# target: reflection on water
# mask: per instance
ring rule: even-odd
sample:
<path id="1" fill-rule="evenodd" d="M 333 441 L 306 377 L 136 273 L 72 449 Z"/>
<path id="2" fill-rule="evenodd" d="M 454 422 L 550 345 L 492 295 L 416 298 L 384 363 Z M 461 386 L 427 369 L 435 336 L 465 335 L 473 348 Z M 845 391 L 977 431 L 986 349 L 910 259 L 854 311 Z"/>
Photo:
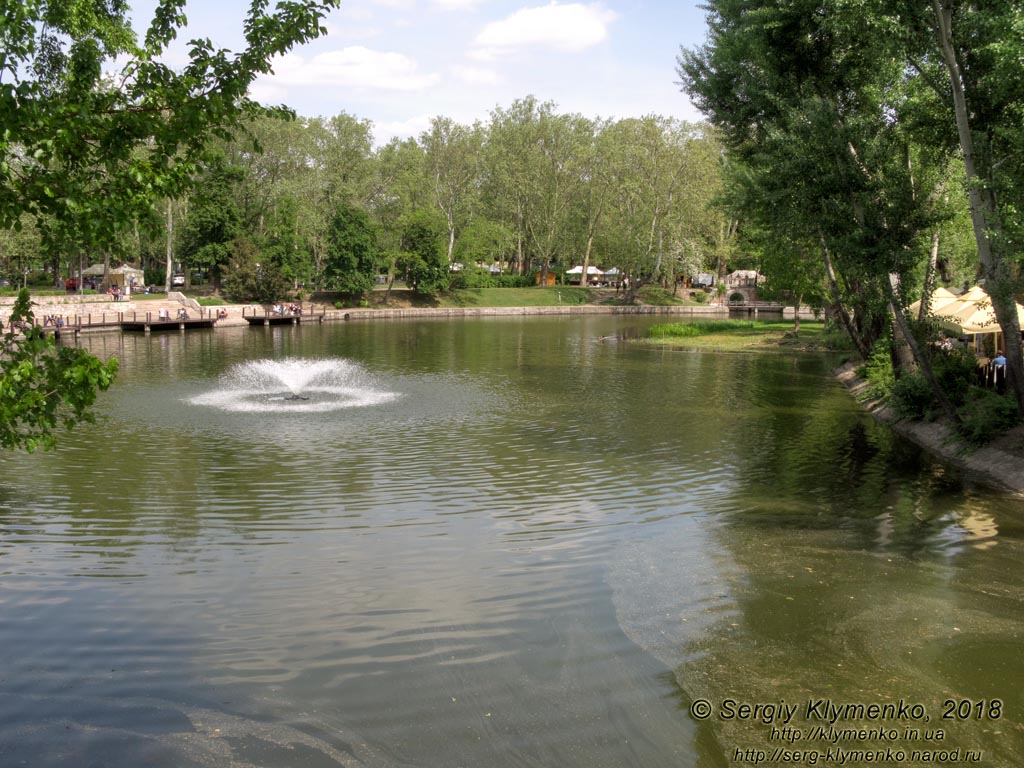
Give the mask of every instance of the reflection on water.
<path id="1" fill-rule="evenodd" d="M 122 373 L 95 427 L 77 430 L 52 455 L 3 457 L 0 484 L 0 640 L 10 662 L 0 678 L 0 763 L 42 765 L 394 765 L 729 766 L 735 746 L 768 747 L 763 727 L 710 721 L 698 729 L 685 710 L 691 700 L 795 701 L 810 696 L 849 700 L 921 699 L 937 714 L 947 697 L 1003 698 L 1007 714 L 1000 722 L 950 726 L 949 744 L 984 750 L 986 765 L 1015 765 L 1023 750 L 1019 685 L 1022 617 L 1020 503 L 968 485 L 863 416 L 817 358 L 672 352 L 619 342 L 644 324 L 636 319 L 581 319 L 353 324 L 84 339 L 97 353 L 121 356 Z M 317 410 L 268 398 L 317 390 L 350 403 L 350 388 L 390 396 L 365 406 Z M 197 398 L 245 390 L 257 409 L 197 405 Z"/>

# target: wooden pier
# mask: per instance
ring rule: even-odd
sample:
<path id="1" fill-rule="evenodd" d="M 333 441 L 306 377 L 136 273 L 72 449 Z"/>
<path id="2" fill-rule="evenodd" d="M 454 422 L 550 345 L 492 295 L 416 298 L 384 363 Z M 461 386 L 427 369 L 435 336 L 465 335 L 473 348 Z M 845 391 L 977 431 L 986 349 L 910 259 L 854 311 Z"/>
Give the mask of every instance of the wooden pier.
<path id="1" fill-rule="evenodd" d="M 84 330 L 116 329 L 121 327 L 121 317 L 123 313 L 115 312 L 102 312 L 83 315 L 50 315 L 43 318 L 36 318 L 36 324 L 46 333 L 52 333 L 58 336 L 62 334 L 72 334 L 76 336 Z"/>
<path id="2" fill-rule="evenodd" d="M 217 307 L 201 307 L 197 309 L 187 308 L 165 308 L 143 311 L 111 311 L 82 314 L 49 314 L 36 317 L 36 324 L 46 334 L 77 336 L 83 331 L 118 330 L 149 333 L 153 332 L 180 331 L 201 328 L 214 328 L 221 317 L 227 317 L 226 313 Z M 243 308 L 242 317 L 251 325 L 269 326 L 282 324 L 321 323 L 326 319 L 326 308 L 308 304 L 289 304 L 282 307 L 283 311 L 279 312 L 270 307 L 254 306 Z"/>
<path id="3" fill-rule="evenodd" d="M 297 304 L 295 312 L 286 309 L 280 313 L 269 307 L 243 307 L 243 317 L 251 326 L 294 325 L 313 322 L 322 323 L 326 315 L 326 309 L 316 311 L 313 305 L 304 308 L 302 304 Z"/>
<path id="4" fill-rule="evenodd" d="M 44 333 L 79 335 L 82 331 L 112 329 L 146 332 L 169 330 L 184 330 L 192 328 L 212 328 L 217 320 L 216 312 L 202 308 L 197 312 L 187 313 L 182 316 L 172 316 L 169 312 L 165 317 L 161 313 L 152 311 L 110 312 L 92 313 L 84 315 L 70 315 L 48 316 L 40 326 Z"/>
<path id="5" fill-rule="evenodd" d="M 146 333 L 176 330 L 182 331 L 197 328 L 213 328 L 218 318 L 215 312 L 206 312 L 205 308 L 195 315 L 189 314 L 175 317 L 156 315 L 152 312 L 138 313 L 139 312 L 124 313 L 120 325 L 121 329 L 125 331 L 140 331 Z"/>

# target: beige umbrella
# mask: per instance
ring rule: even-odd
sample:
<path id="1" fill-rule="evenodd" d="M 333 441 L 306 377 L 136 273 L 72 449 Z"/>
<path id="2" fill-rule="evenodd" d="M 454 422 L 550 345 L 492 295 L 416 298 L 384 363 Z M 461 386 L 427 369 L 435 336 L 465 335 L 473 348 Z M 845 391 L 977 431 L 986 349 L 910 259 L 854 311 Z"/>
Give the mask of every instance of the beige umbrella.
<path id="1" fill-rule="evenodd" d="M 945 288 L 939 287 L 932 293 L 930 304 L 931 314 L 935 314 L 937 309 L 945 306 L 951 302 L 957 301 L 960 297 Z M 908 311 L 915 315 L 919 312 L 921 301 L 913 302 L 908 308 Z"/>
<path id="2" fill-rule="evenodd" d="M 993 333 L 992 346 L 997 349 L 1003 346 L 1002 330 L 997 320 L 988 295 L 982 288 L 976 286 L 964 294 L 956 301 L 945 304 L 934 310 L 932 314 L 947 328 L 959 334 L 970 334 L 975 336 L 975 347 L 981 349 L 981 337 Z M 1018 302 L 1016 306 L 1019 322 L 1024 326 L 1024 308 Z"/>
<path id="3" fill-rule="evenodd" d="M 933 314 L 939 319 L 958 326 L 962 333 L 976 334 L 983 333 L 1000 333 L 1000 327 L 997 320 L 988 295 L 979 287 L 974 287 L 954 302 L 947 303 L 933 310 Z M 1024 308 L 1018 303 L 1016 307 L 1019 321 L 1024 323 Z"/>

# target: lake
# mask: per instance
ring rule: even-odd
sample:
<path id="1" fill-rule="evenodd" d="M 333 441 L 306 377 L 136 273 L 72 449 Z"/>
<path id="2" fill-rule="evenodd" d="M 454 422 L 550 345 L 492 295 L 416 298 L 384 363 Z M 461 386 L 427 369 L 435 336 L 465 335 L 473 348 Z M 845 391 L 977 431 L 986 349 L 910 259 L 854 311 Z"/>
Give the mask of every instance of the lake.
<path id="1" fill-rule="evenodd" d="M 825 764 L 825 750 L 905 749 L 901 765 L 936 764 L 918 751 L 949 749 L 990 767 L 1019 765 L 1023 755 L 1024 503 L 946 468 L 869 418 L 829 374 L 834 356 L 673 351 L 632 342 L 649 322 L 643 318 L 579 317 L 360 323 L 145 335 L 85 335 L 81 345 L 122 362 L 117 384 L 99 399 L 97 422 L 67 434 L 52 454 L 0 456 L 0 764 L 39 766 L 723 766 L 753 763 L 758 751 L 803 750 L 790 764 Z M 828 706 L 891 704 L 892 710 L 845 709 L 835 718 Z M 846 738 L 816 726 L 876 730 Z"/>

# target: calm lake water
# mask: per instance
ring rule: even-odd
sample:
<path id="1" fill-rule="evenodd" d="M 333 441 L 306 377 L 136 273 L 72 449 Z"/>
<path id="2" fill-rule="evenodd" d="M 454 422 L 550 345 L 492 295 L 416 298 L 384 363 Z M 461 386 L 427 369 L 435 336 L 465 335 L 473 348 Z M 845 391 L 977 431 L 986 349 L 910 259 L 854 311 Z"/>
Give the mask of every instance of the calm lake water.
<path id="1" fill-rule="evenodd" d="M 123 361 L 117 385 L 100 399 L 98 424 L 73 431 L 52 454 L 0 456 L 0 766 L 667 766 L 749 765 L 749 750 L 799 749 L 824 750 L 885 748 L 888 740 L 827 742 L 806 702 L 919 704 L 926 717 L 840 718 L 835 726 L 898 729 L 911 766 L 911 748 L 972 750 L 987 767 L 1024 762 L 1024 504 L 945 469 L 867 418 L 827 372 L 836 359 L 780 354 L 722 354 L 669 351 L 621 341 L 646 323 L 633 317 L 397 322 L 83 338 L 83 346 Z M 800 706 L 788 724 L 800 730 L 800 743 L 771 737 L 781 718 L 727 719 L 729 701 Z M 708 721 L 693 719 L 690 705 L 705 698 L 713 708 Z M 970 703 L 950 720 L 948 700 Z"/>

